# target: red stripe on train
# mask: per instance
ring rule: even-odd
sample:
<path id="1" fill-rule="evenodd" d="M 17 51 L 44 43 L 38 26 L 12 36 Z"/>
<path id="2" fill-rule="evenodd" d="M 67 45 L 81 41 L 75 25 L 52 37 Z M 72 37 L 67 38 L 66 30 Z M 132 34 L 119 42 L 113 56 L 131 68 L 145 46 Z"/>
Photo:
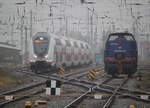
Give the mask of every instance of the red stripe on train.
<path id="1" fill-rule="evenodd" d="M 117 59 L 113 57 L 106 57 L 105 60 L 105 62 L 136 62 L 137 61 L 135 57 L 130 58 L 128 57 L 127 57 L 123 59 Z"/>

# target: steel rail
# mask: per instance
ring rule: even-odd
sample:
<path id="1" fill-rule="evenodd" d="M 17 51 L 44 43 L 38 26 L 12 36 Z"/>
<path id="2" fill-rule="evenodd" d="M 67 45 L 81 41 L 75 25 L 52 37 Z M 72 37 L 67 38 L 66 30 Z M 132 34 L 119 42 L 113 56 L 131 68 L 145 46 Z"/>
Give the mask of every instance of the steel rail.
<path id="1" fill-rule="evenodd" d="M 76 99 L 64 107 L 65 108 L 73 108 L 77 106 L 78 104 L 82 102 L 82 100 L 86 98 L 88 94 L 91 94 L 91 89 L 90 89 L 82 95 L 80 96 Z"/>
<path id="2" fill-rule="evenodd" d="M 110 108 L 110 107 L 113 102 L 115 98 L 115 94 L 116 95 L 118 90 L 129 80 L 127 79 L 125 79 L 120 85 L 120 86 L 116 88 L 113 92 L 113 95 L 111 96 L 110 97 L 107 101 L 102 108 Z"/>
<path id="3" fill-rule="evenodd" d="M 95 86 L 93 87 L 92 88 L 93 91 L 94 90 L 99 90 L 111 93 L 113 93 L 112 90 L 111 90 L 107 88 L 108 89 L 98 87 L 101 86 L 105 84 L 107 81 L 108 80 L 104 81 L 105 83 L 101 83 L 101 84 L 94 83 L 87 81 L 80 80 L 76 78 L 67 77 L 69 78 L 63 77 L 59 77 L 57 76 L 56 78 L 55 74 L 53 77 L 53 75 L 49 76 L 37 74 L 32 73 L 32 75 L 34 75 L 48 79 L 52 79 L 61 81 L 61 82 L 74 85 L 86 88 L 87 89 L 89 89 L 87 92 L 82 95 L 75 100 L 71 103 L 70 104 L 70 105 L 74 105 L 74 103 L 78 103 L 79 101 L 77 100 L 81 100 L 80 101 L 86 97 L 88 96 L 86 95 L 91 93 L 91 89 L 91 88 L 89 88 L 89 87 L 84 84 L 89 84 L 90 86 Z M 123 96 L 128 96 L 134 99 L 140 100 L 141 101 L 145 101 L 143 102 L 148 101 L 149 103 L 149 100 L 146 100 L 140 99 L 134 96 L 130 96 L 129 94 L 124 94 L 121 92 L 120 92 L 117 90 L 110 98 L 108 103 L 106 104 L 111 103 L 111 100 L 113 100 L 116 94 L 121 94 Z M 69 106 L 69 105 L 65 107 L 71 108 Z M 30 72 L 25 72 L 31 74 L 31 72 L 29 73 Z M 121 89 L 123 88 L 119 88 L 119 90 Z M 14 99 L 13 101 L 15 101 Z"/>
<path id="4" fill-rule="evenodd" d="M 89 88 L 90 89 L 86 92 L 84 94 L 73 101 L 65 106 L 64 108 L 72 108 L 73 106 L 73 108 L 78 106 L 78 104 L 84 100 L 87 96 L 89 94 L 91 94 L 94 89 L 95 88 L 99 85 L 96 85 L 96 86 Z M 109 78 L 107 79 L 101 83 L 100 82 L 99 86 L 112 80 L 112 78 Z"/>

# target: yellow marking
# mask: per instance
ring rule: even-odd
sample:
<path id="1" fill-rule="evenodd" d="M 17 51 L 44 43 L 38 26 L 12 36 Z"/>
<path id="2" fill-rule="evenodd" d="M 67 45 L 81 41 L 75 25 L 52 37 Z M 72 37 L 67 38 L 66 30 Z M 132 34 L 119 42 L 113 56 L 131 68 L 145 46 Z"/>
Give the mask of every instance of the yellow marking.
<path id="1" fill-rule="evenodd" d="M 37 105 L 40 104 L 46 104 L 47 102 L 48 101 L 41 100 L 37 100 L 33 102 Z"/>
<path id="2" fill-rule="evenodd" d="M 64 88 L 64 84 L 63 86 L 62 84 L 60 88 Z"/>
<path id="3" fill-rule="evenodd" d="M 61 71 L 66 71 L 62 68 L 60 68 Z"/>
<path id="4" fill-rule="evenodd" d="M 128 107 L 131 108 L 136 108 L 135 105 L 132 104 Z"/>
<path id="5" fill-rule="evenodd" d="M 95 76 L 94 75 L 90 73 L 90 75 L 89 73 L 90 77 L 95 78 Z"/>
<path id="6" fill-rule="evenodd" d="M 61 75 L 64 75 L 64 72 L 63 71 L 59 71 L 60 76 Z"/>
<path id="7" fill-rule="evenodd" d="M 60 68 L 59 73 L 60 75 L 64 75 L 65 70 L 62 68 Z"/>
<path id="8" fill-rule="evenodd" d="M 91 72 L 88 73 L 88 78 L 90 79 L 94 79 L 95 77 L 95 75 Z"/>
<path id="9" fill-rule="evenodd" d="M 88 74 L 88 78 L 90 79 L 94 79 L 97 75 L 102 74 L 101 72 L 97 72 L 95 69 L 91 69 Z"/>
<path id="10" fill-rule="evenodd" d="M 103 73 L 101 72 L 96 72 L 96 75 L 101 75 Z"/>
<path id="11" fill-rule="evenodd" d="M 24 105 L 27 106 L 32 106 L 32 102 L 30 101 L 25 101 Z"/>
<path id="12" fill-rule="evenodd" d="M 96 77 L 96 73 L 93 71 L 89 72 L 95 77 Z"/>

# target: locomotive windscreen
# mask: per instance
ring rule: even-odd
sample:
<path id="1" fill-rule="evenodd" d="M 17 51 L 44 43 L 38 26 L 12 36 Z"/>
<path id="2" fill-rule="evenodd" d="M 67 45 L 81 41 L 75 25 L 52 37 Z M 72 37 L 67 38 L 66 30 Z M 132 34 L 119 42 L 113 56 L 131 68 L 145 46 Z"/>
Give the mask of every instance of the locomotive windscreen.
<path id="1" fill-rule="evenodd" d="M 114 34 L 116 35 L 110 35 L 109 40 L 108 38 L 109 41 L 120 40 L 124 40 L 133 41 L 134 39 L 132 35 L 118 35 Z"/>
<path id="2" fill-rule="evenodd" d="M 41 37 L 43 36 L 39 37 L 38 37 L 33 40 L 34 46 L 33 44 L 34 48 L 34 52 L 37 56 L 41 57 L 45 56 L 48 52 L 49 44 L 49 39 L 45 37 Z"/>

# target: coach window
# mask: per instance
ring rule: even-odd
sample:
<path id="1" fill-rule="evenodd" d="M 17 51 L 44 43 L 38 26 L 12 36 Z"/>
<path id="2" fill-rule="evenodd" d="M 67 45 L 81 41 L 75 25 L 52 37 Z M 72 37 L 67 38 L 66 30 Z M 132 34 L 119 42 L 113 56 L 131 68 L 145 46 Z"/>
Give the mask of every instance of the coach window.
<path id="1" fill-rule="evenodd" d="M 61 40 L 59 39 L 55 39 L 56 45 L 62 45 L 61 42 Z"/>
<path id="2" fill-rule="evenodd" d="M 81 55 L 81 59 L 84 60 L 84 55 Z"/>
<path id="3" fill-rule="evenodd" d="M 71 45 L 70 41 L 66 40 L 65 41 L 67 46 L 71 46 Z"/>
<path id="4" fill-rule="evenodd" d="M 60 59 L 59 57 L 60 61 L 61 62 L 62 62 L 63 56 L 63 47 L 61 51 L 60 52 L 62 53 L 59 53 Z"/>
<path id="5" fill-rule="evenodd" d="M 66 52 L 66 47 L 63 47 L 62 50 L 62 54 L 66 54 L 67 50 Z"/>
<path id="6" fill-rule="evenodd" d="M 87 55 L 87 61 L 89 59 L 89 55 Z"/>
<path id="7" fill-rule="evenodd" d="M 69 61 L 71 61 L 71 55 L 67 54 L 66 56 L 66 60 Z"/>
<path id="8" fill-rule="evenodd" d="M 83 43 L 80 43 L 82 49 L 83 47 L 84 49 Z"/>
<path id="9" fill-rule="evenodd" d="M 75 57 L 75 61 L 79 60 L 78 59 L 78 55 L 73 56 Z"/>
<path id="10" fill-rule="evenodd" d="M 74 46 L 77 47 L 78 47 L 77 43 L 75 42 L 74 41 Z"/>
<path id="11" fill-rule="evenodd" d="M 71 48 L 71 54 L 74 55 L 74 48 Z"/>
<path id="12" fill-rule="evenodd" d="M 89 49 L 88 45 L 86 43 L 86 48 Z"/>
<path id="13" fill-rule="evenodd" d="M 58 62 L 58 53 L 56 45 L 54 48 L 54 52 L 56 56 L 56 62 Z"/>

